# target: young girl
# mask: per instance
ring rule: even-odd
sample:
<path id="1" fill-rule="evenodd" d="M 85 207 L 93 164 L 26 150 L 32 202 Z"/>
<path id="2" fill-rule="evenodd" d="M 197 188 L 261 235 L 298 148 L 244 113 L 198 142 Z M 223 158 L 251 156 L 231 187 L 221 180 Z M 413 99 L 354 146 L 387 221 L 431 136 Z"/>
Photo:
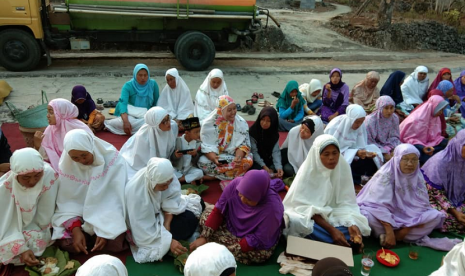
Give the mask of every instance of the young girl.
<path id="1" fill-rule="evenodd" d="M 309 83 L 305 83 L 299 86 L 299 91 L 303 94 L 306 101 L 306 103 L 304 106 L 304 110 L 306 115 L 313 115 L 318 111 L 322 104 L 322 98 L 321 100 L 322 90 L 322 86 L 321 82 L 317 79 L 312 79 Z"/>
<path id="2" fill-rule="evenodd" d="M 219 69 L 213 69 L 208 75 L 198 90 L 196 95 L 195 100 L 194 116 L 199 118 L 201 124 L 205 119 L 211 112 L 217 108 L 218 104 L 218 97 L 225 95 L 229 95 L 228 91 L 227 86 L 224 79 L 223 72 Z"/>
<path id="3" fill-rule="evenodd" d="M 342 72 L 339 68 L 335 68 L 329 73 L 330 81 L 323 88 L 323 105 L 317 114 L 321 116 L 322 121 L 326 124 L 338 116 L 346 113 L 346 109 L 349 104 L 349 88 L 347 84 L 342 81 Z"/>
<path id="4" fill-rule="evenodd" d="M 276 171 L 276 176 L 280 178 L 283 176 L 283 170 L 281 162 L 281 154 L 279 146 L 278 119 L 278 115 L 276 111 L 273 107 L 264 107 L 261 111 L 255 123 L 250 127 L 249 131 L 251 143 L 251 150 L 253 155 L 254 163 L 252 169 L 263 169 L 272 174 Z"/>
<path id="5" fill-rule="evenodd" d="M 104 125 L 105 117 L 102 113 L 97 110 L 94 102 L 90 94 L 86 90 L 85 86 L 78 85 L 73 88 L 71 102 L 77 106 L 79 113 L 77 118 L 87 125 L 94 133 L 103 129 Z"/>
<path id="6" fill-rule="evenodd" d="M 301 93 L 298 89 L 298 83 L 295 81 L 289 81 L 286 86 L 283 92 L 280 96 L 277 103 L 276 107 L 279 113 L 279 130 L 288 132 L 292 128 L 297 125 L 300 124 L 304 116 L 304 109 L 303 107 L 306 103 Z"/>
<path id="7" fill-rule="evenodd" d="M 48 161 L 55 170 L 58 170 L 58 163 L 63 151 L 63 141 L 66 134 L 73 129 L 81 129 L 93 135 L 93 133 L 89 127 L 78 119 L 78 108 L 68 100 L 62 99 L 55 99 L 50 101 L 47 108 L 48 112 L 47 116 L 49 124 L 44 133 L 37 131 L 34 137 L 34 148 L 40 152 L 46 161 Z"/>

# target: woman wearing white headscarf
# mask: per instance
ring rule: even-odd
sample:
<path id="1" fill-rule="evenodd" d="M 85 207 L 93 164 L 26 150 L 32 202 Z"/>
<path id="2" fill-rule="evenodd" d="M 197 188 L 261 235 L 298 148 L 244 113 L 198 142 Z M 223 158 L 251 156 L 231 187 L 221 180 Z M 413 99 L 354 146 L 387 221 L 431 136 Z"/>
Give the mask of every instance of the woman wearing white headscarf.
<path id="1" fill-rule="evenodd" d="M 24 264 L 32 266 L 40 263 L 34 256 L 40 256 L 51 243 L 50 225 L 55 208 L 55 204 L 58 187 L 58 176 L 50 165 L 44 162 L 42 157 L 36 150 L 29 148 L 26 148 L 15 151 L 10 160 L 11 170 L 0 178 L 0 201 L 2 205 L 0 209 L 0 263 L 7 264 L 12 263 L 16 265 Z"/>
<path id="2" fill-rule="evenodd" d="M 299 127 L 297 126 L 291 129 L 281 148 L 282 152 L 285 175 L 290 177 L 295 175 L 302 164 L 305 160 L 311 147 L 318 136 L 324 133 L 324 128 L 322 120 L 319 116 L 307 116 Z"/>
<path id="3" fill-rule="evenodd" d="M 181 194 L 180 184 L 173 172 L 173 168 L 169 160 L 155 157 L 150 159 L 146 167 L 140 170 L 128 183 L 125 192 L 127 207 L 127 223 L 130 229 L 131 251 L 136 262 L 142 263 L 160 260 L 170 249 L 173 254 L 178 255 L 184 254 L 188 250 L 180 244 L 177 240 L 186 240 L 194 233 L 197 228 L 202 209 L 199 196 L 192 194 L 187 196 Z"/>
<path id="4" fill-rule="evenodd" d="M 460 276 L 465 275 L 465 242 L 456 245 L 443 259 L 443 263 L 439 269 L 433 272 L 430 276 Z"/>
<path id="5" fill-rule="evenodd" d="M 175 149 L 175 141 L 177 136 L 178 130 L 176 122 L 170 119 L 170 116 L 166 110 L 161 107 L 157 106 L 146 112 L 145 119 L 145 123 L 136 134 L 129 138 L 120 150 L 121 155 L 123 156 L 127 163 L 128 180 L 130 179 L 141 169 L 145 167 L 147 163 L 152 157 L 169 158 Z"/>
<path id="6" fill-rule="evenodd" d="M 323 102 L 322 101 L 321 96 L 322 98 L 322 86 L 321 82 L 317 79 L 312 79 L 309 83 L 305 83 L 299 86 L 299 90 L 303 95 L 303 96 L 307 103 L 304 106 L 304 110 L 305 114 L 310 115 L 314 115 L 321 106 Z"/>
<path id="7" fill-rule="evenodd" d="M 428 72 L 428 68 L 424 66 L 418 66 L 413 73 L 408 76 L 405 80 L 401 86 L 401 90 L 403 98 L 403 102 L 399 104 L 401 111 L 408 115 L 416 106 L 423 103 L 423 99 L 428 90 L 429 83 Z"/>
<path id="8" fill-rule="evenodd" d="M 198 248 L 190 254 L 184 268 L 184 276 L 233 276 L 236 271 L 237 265 L 233 254 L 223 245 L 217 244 L 219 243 L 210 242 Z"/>
<path id="9" fill-rule="evenodd" d="M 366 113 L 361 105 L 352 104 L 347 107 L 346 114 L 339 116 L 331 121 L 324 130 L 324 133 L 332 135 L 339 141 L 341 154 L 343 155 L 346 161 L 350 164 L 355 183 L 360 183 L 362 175 L 371 176 L 376 172 L 378 168 L 382 166 L 384 159 L 381 151 L 375 144 L 367 144 L 368 139 L 367 132 L 364 122 L 366 115 Z"/>
<path id="10" fill-rule="evenodd" d="M 223 95 L 229 95 L 226 84 L 224 80 L 223 72 L 219 69 L 213 69 L 208 75 L 202 84 L 197 92 L 195 99 L 195 103 L 194 116 L 199 118 L 201 124 L 205 118 L 214 110 L 218 107 L 218 98 Z"/>
<path id="11" fill-rule="evenodd" d="M 162 91 L 159 99 L 157 105 L 165 109 L 169 113 L 170 117 L 174 120 L 179 124 L 180 121 L 193 116 L 194 112 L 194 106 L 188 86 L 180 76 L 176 68 L 172 68 L 166 71 L 165 78 L 167 83 Z"/>
<path id="12" fill-rule="evenodd" d="M 355 193 L 351 179 L 350 167 L 339 151 L 340 147 L 337 139 L 330 135 L 323 134 L 316 139 L 305 161 L 298 172 L 286 196 L 283 201 L 285 212 L 284 216 L 286 223 L 285 235 L 297 236 L 345 246 L 353 246 L 361 243 L 362 236 L 368 236 L 371 230 L 368 224 L 368 220 L 361 213 L 356 201 Z"/>
<path id="13" fill-rule="evenodd" d="M 125 266 L 120 259 L 117 258 L 110 255 L 102 254 L 93 257 L 86 261 L 77 271 L 76 276 L 128 276 L 127 270 Z"/>
<path id="14" fill-rule="evenodd" d="M 98 251 L 103 249 L 107 251 L 118 252 L 124 250 L 126 245 L 124 242 L 126 229 L 125 216 L 124 190 L 127 179 L 126 165 L 124 160 L 114 146 L 82 130 L 71 130 L 64 138 L 64 151 L 59 163 L 60 187 L 57 198 L 57 208 L 52 220 L 53 228 L 53 239 L 58 241 L 59 246 L 70 252 L 85 253 Z"/>

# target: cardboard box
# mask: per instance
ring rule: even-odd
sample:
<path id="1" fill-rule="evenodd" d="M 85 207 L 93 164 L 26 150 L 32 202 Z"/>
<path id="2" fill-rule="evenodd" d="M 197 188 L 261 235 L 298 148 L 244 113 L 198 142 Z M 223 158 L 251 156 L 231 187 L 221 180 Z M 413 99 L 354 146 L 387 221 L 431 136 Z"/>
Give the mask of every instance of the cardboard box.
<path id="1" fill-rule="evenodd" d="M 298 237 L 288 236 L 287 243 L 287 247 L 286 252 L 290 254 L 296 255 L 312 259 L 318 260 L 329 257 L 333 257 L 337 258 L 341 260 L 350 267 L 354 267 L 354 262 L 351 248 L 315 241 Z"/>

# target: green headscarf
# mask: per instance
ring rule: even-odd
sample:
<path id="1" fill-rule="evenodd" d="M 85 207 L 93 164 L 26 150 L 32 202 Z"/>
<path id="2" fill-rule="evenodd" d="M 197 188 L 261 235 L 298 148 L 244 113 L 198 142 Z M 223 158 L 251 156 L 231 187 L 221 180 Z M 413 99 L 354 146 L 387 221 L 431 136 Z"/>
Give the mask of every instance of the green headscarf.
<path id="1" fill-rule="evenodd" d="M 290 119 L 294 119 L 302 108 L 303 108 L 303 106 L 306 102 L 301 93 L 299 90 L 299 86 L 297 82 L 298 81 L 292 80 L 287 83 L 287 84 L 284 90 L 281 94 L 278 100 L 276 107 L 279 113 L 279 108 L 281 108 L 288 109 L 291 105 L 293 99 L 290 95 L 291 91 L 296 90 L 297 90 L 297 96 L 299 100 L 299 103 L 295 106 L 292 114 Z"/>

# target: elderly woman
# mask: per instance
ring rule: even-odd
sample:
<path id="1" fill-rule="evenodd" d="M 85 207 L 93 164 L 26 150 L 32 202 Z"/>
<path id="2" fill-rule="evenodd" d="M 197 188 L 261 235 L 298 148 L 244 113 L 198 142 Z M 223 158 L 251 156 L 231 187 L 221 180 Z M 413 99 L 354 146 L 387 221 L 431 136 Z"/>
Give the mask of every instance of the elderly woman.
<path id="1" fill-rule="evenodd" d="M 445 215 L 431 207 L 429 203 L 428 193 L 424 184 L 424 180 L 421 172 L 419 168 L 419 159 L 420 153 L 413 145 L 407 144 L 401 144 L 395 149 L 393 158 L 384 165 L 363 188 L 357 196 L 357 201 L 363 215 L 367 217 L 371 228 L 373 230 L 375 237 L 380 238 L 380 245 L 387 248 L 395 247 L 397 241 L 415 242 L 430 234 L 436 228 L 440 228 L 444 221 Z"/>
<path id="2" fill-rule="evenodd" d="M 78 86 L 73 87 L 72 92 L 71 102 L 77 106 L 79 113 L 77 119 L 81 120 L 83 123 L 87 124 L 90 129 L 94 132 L 102 130 L 104 126 L 105 116 L 100 112 L 96 109 L 96 105 L 91 96 L 87 91 L 85 87 L 81 85 L 76 85 Z"/>
<path id="3" fill-rule="evenodd" d="M 47 118 L 49 123 L 44 133 L 37 131 L 34 136 L 34 148 L 39 151 L 46 161 L 48 161 L 55 170 L 58 170 L 58 164 L 63 151 L 63 141 L 67 132 L 68 132 L 74 129 L 81 129 L 93 135 L 93 133 L 91 129 L 77 118 L 79 113 L 78 108 L 71 102 L 65 99 L 55 99 L 50 101 L 47 108 L 48 110 Z"/>
<path id="4" fill-rule="evenodd" d="M 339 141 L 340 151 L 346 161 L 350 164 L 354 181 L 357 184 L 361 183 L 361 178 L 363 175 L 368 176 L 372 176 L 382 164 L 384 160 L 381 150 L 375 144 L 368 144 L 368 137 L 366 128 L 364 124 L 366 114 L 363 108 L 356 104 L 352 104 L 347 109 L 347 114 L 340 116 L 329 123 L 324 130 L 325 134 L 331 134 Z"/>
<path id="5" fill-rule="evenodd" d="M 177 136 L 178 130 L 176 122 L 170 119 L 168 112 L 161 107 L 157 106 L 150 109 L 145 115 L 145 123 L 136 134 L 129 138 L 120 150 L 121 156 L 126 160 L 127 164 L 128 179 L 130 179 L 141 169 L 145 167 L 151 157 L 169 158 L 175 149 L 175 141 Z"/>
<path id="6" fill-rule="evenodd" d="M 430 202 L 433 207 L 447 216 L 441 230 L 443 232 L 454 232 L 465 233 L 465 150 L 465 130 L 461 130 L 454 138 L 450 140 L 446 148 L 429 159 L 424 165 L 422 169 L 427 185 L 430 198 Z"/>
<path id="7" fill-rule="evenodd" d="M 447 140 L 441 134 L 441 121 L 439 117 L 441 116 L 443 111 L 449 103 L 440 96 L 434 95 L 429 98 L 427 102 L 416 109 L 400 124 L 400 138 L 403 143 L 408 143 L 414 145 L 420 152 L 420 164 L 422 165 L 432 156 L 447 146 Z"/>
<path id="8" fill-rule="evenodd" d="M 418 66 L 412 74 L 406 78 L 401 87 L 402 94 L 403 98 L 403 102 L 399 104 L 402 112 L 407 115 L 418 105 L 423 103 L 423 99 L 427 93 L 429 83 L 428 72 L 427 67 L 423 66 Z"/>
<path id="9" fill-rule="evenodd" d="M 357 104 L 363 107 L 365 111 L 369 114 L 376 108 L 376 100 L 380 97 L 380 93 L 379 89 L 377 85 L 380 79 L 379 73 L 374 71 L 367 72 L 366 78 L 355 85 L 351 92 L 349 96 L 349 101 L 352 103 Z"/>
<path id="10" fill-rule="evenodd" d="M 293 127 L 289 133 L 281 148 L 282 162 L 284 165 L 284 175 L 288 177 L 294 176 L 306 158 L 310 149 L 312 146 L 315 140 L 319 135 L 323 134 L 324 128 L 323 122 L 321 120 L 319 116 L 307 116 L 300 126 Z"/>
<path id="11" fill-rule="evenodd" d="M 159 87 L 155 80 L 150 79 L 150 72 L 148 68 L 145 64 L 137 64 L 133 71 L 133 78 L 124 84 L 119 101 L 115 109 L 114 115 L 118 117 L 114 119 L 105 121 L 105 125 L 106 129 L 115 134 L 120 135 L 131 135 L 138 131 L 144 123 L 144 119 L 143 114 L 152 107 L 156 106 L 159 96 Z"/>
<path id="12" fill-rule="evenodd" d="M 299 124 L 302 120 L 304 116 L 304 109 L 303 107 L 306 103 L 299 89 L 298 83 L 294 80 L 288 82 L 283 92 L 280 96 L 276 105 L 279 115 L 279 131 L 289 131 L 293 127 Z"/>
<path id="13" fill-rule="evenodd" d="M 394 114 L 395 108 L 395 103 L 390 96 L 381 96 L 376 102 L 376 108 L 373 113 L 366 117 L 365 124 L 367 131 L 367 143 L 376 145 L 381 151 L 385 161 L 389 161 L 393 154 L 394 148 L 401 143 L 400 139 L 399 120 L 396 114 Z"/>
<path id="14" fill-rule="evenodd" d="M 332 136 L 325 134 L 319 136 L 315 141 L 305 161 L 296 176 L 291 187 L 283 201 L 285 212 L 286 227 L 284 234 L 294 236 L 355 248 L 363 248 L 362 237 L 371 234 L 367 219 L 361 213 L 357 204 L 349 165 L 341 155 L 338 140 Z"/>
<path id="15" fill-rule="evenodd" d="M 165 78 L 167 83 L 162 91 L 159 99 L 157 105 L 167 110 L 171 118 L 177 122 L 179 129 L 182 129 L 182 125 L 181 121 L 193 116 L 194 112 L 194 106 L 188 86 L 180 76 L 178 71 L 176 68 L 172 68 L 166 71 Z"/>
<path id="16" fill-rule="evenodd" d="M 57 207 L 52 220 L 53 230 L 53 238 L 62 249 L 74 253 L 86 253 L 104 250 L 114 252 L 119 252 L 126 249 L 125 238 L 126 233 L 124 191 L 127 179 L 126 167 L 125 162 L 114 146 L 82 130 L 72 130 L 65 135 L 64 146 L 64 152 L 60 160 L 59 168 L 60 180 L 60 187 L 57 198 Z"/>
<path id="17" fill-rule="evenodd" d="M 464 118 L 465 120 L 465 71 L 462 71 L 459 77 L 454 81 L 454 85 L 458 96 L 459 96 L 461 105 L 460 110 L 463 119 Z"/>
<path id="18" fill-rule="evenodd" d="M 219 69 L 213 69 L 208 75 L 198 90 L 195 99 L 194 116 L 199 118 L 201 123 L 208 117 L 211 112 L 217 108 L 218 104 L 218 97 L 225 95 L 229 95 L 226 83 L 224 80 L 223 72 Z"/>
<path id="19" fill-rule="evenodd" d="M 199 196 L 194 194 L 187 196 L 181 194 L 181 186 L 174 174 L 173 167 L 168 159 L 154 157 L 149 160 L 147 166 L 139 171 L 128 183 L 125 190 L 127 209 L 127 223 L 130 230 L 131 251 L 136 262 L 141 263 L 159 261 L 170 249 L 173 254 L 178 255 L 184 254 L 188 250 L 180 244 L 178 240 L 186 240 L 190 238 L 197 228 L 202 209 Z M 141 212 L 142 205 L 145 211 Z"/>
<path id="20" fill-rule="evenodd" d="M 40 256 L 51 243 L 51 236 L 50 225 L 55 209 L 55 204 L 58 188 L 58 176 L 55 172 L 48 164 L 44 162 L 42 156 L 35 150 L 30 148 L 26 148 L 15 151 L 11 158 L 11 170 L 0 178 L 0 201 L 2 205 L 0 212 L 0 263 L 5 265 L 11 263 L 16 265 L 25 264 L 29 266 L 39 265 L 39 261 L 35 256 Z"/>
<path id="21" fill-rule="evenodd" d="M 244 175 L 233 180 L 224 190 L 213 210 L 208 210 L 203 213 L 201 219 L 200 224 L 202 231 L 200 237 L 190 245 L 190 249 L 194 250 L 208 242 L 217 242 L 226 246 L 233 254 L 238 262 L 245 264 L 256 263 L 260 263 L 264 262 L 271 257 L 280 237 L 283 224 L 283 213 L 284 209 L 279 196 L 274 190 L 270 188 L 270 178 L 268 173 L 263 170 L 251 170 Z"/>
<path id="22" fill-rule="evenodd" d="M 223 180 L 231 180 L 238 176 L 242 176 L 253 164 L 253 160 L 250 151 L 251 147 L 247 122 L 237 114 L 236 104 L 232 98 L 228 96 L 220 96 L 218 107 L 204 120 L 201 130 L 201 150 L 204 155 L 199 158 L 198 165 L 205 173 L 203 174 Z"/>
<path id="23" fill-rule="evenodd" d="M 210 242 L 198 248 L 190 254 L 184 268 L 184 276 L 235 276 L 237 265 L 234 256 L 225 246 L 214 242 Z"/>
<path id="24" fill-rule="evenodd" d="M 322 86 L 321 82 L 317 79 L 312 79 L 309 83 L 305 83 L 299 86 L 299 90 L 303 95 L 304 99 L 306 100 L 306 104 L 304 106 L 304 111 L 306 115 L 314 115 L 318 111 L 322 104 L 322 98 L 321 100 L 322 92 Z"/>
<path id="25" fill-rule="evenodd" d="M 349 87 L 346 83 L 342 82 L 342 71 L 338 68 L 334 68 L 330 73 L 330 82 L 324 85 L 322 99 L 323 97 L 323 104 L 321 108 L 318 112 L 318 115 L 322 115 L 321 116 L 322 121 L 326 124 L 338 116 L 346 113 L 346 109 L 349 104 Z"/>

